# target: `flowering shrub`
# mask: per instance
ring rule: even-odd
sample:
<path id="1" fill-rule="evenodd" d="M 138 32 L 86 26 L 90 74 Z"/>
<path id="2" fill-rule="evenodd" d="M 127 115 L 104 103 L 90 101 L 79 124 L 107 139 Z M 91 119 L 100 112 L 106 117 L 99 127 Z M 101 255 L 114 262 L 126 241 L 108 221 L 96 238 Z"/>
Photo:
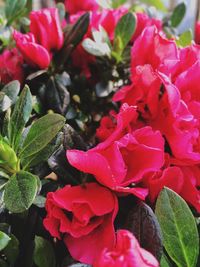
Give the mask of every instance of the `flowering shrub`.
<path id="1" fill-rule="evenodd" d="M 84 266 L 105 267 L 109 266 L 124 267 L 164 267 L 169 266 L 194 267 L 199 266 L 200 160 L 200 105 L 199 80 L 200 67 L 199 22 L 196 22 L 195 29 L 187 30 L 180 35 L 178 27 L 187 12 L 184 2 L 177 5 L 173 11 L 169 11 L 161 1 L 138 1 L 133 6 L 124 0 L 101 1 L 97 0 L 75 1 L 53 1 L 52 6 L 37 10 L 32 10 L 31 1 L 21 0 L 6 0 L 0 10 L 0 198 L 0 267 L 73 267 Z M 194 41 L 190 30 L 194 30 Z"/>

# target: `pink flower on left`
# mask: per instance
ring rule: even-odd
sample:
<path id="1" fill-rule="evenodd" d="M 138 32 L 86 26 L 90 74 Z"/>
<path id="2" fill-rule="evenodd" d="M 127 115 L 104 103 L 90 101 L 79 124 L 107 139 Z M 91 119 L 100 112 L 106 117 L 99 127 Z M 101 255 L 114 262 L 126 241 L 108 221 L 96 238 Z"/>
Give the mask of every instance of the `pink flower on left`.
<path id="1" fill-rule="evenodd" d="M 19 82 L 23 82 L 24 76 L 23 68 L 22 66 L 23 62 L 23 58 L 21 54 L 20 55 L 16 48 L 15 48 L 11 50 L 4 50 L 4 51 L 0 56 L 0 82 L 4 83 L 5 84 L 9 82 L 14 80 L 18 80 Z"/>
<path id="2" fill-rule="evenodd" d="M 49 9 L 44 9 L 37 11 L 31 12 L 30 17 L 31 24 L 30 25 L 30 33 L 24 34 L 14 30 L 13 37 L 16 42 L 16 46 L 23 56 L 26 63 L 35 68 L 42 69 L 46 69 L 50 65 L 51 59 L 53 55 L 53 52 L 58 51 L 62 47 L 64 40 L 63 34 L 61 26 L 59 19 L 58 10 L 55 8 L 47 8 Z"/>

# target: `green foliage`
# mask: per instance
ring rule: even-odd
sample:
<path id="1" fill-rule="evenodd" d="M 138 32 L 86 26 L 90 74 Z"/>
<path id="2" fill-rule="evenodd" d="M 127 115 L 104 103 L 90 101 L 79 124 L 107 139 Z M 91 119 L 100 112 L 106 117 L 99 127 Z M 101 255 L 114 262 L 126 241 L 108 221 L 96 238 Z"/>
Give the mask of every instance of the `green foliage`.
<path id="1" fill-rule="evenodd" d="M 186 6 L 184 2 L 179 4 L 178 4 L 174 10 L 171 17 L 171 26 L 173 27 L 177 27 L 181 22 L 185 15 L 186 11 Z"/>
<path id="2" fill-rule="evenodd" d="M 6 0 L 5 14 L 7 19 L 7 23 L 8 25 L 12 24 L 13 21 L 17 19 L 24 14 L 25 10 L 25 5 L 26 7 L 27 0 Z"/>
<path id="3" fill-rule="evenodd" d="M 178 267 L 195 267 L 196 265 L 199 252 L 199 240 L 197 228 L 195 220 L 193 215 L 191 211 L 185 201 L 177 194 L 168 188 L 164 188 L 160 194 L 157 200 L 156 207 L 156 215 L 160 224 L 164 239 L 164 246 L 171 259 L 176 263 Z"/>
<path id="4" fill-rule="evenodd" d="M 141 2 L 147 4 L 151 6 L 153 6 L 159 10 L 164 12 L 168 11 L 167 10 L 162 0 L 141 0 Z"/>
<path id="5" fill-rule="evenodd" d="M 36 176 L 31 174 L 31 173 L 23 171 L 21 171 L 16 174 L 13 175 L 10 179 L 5 188 L 4 196 L 4 200 L 6 207 L 10 212 L 15 213 L 20 213 L 26 210 L 30 207 L 34 200 L 38 189 L 38 185 Z"/>
<path id="6" fill-rule="evenodd" d="M 35 263 L 37 267 L 55 267 L 56 265 L 56 261 L 54 251 L 52 246 L 50 242 L 39 236 L 36 236 L 35 239 L 35 246 L 33 258 Z"/>
<path id="7" fill-rule="evenodd" d="M 19 98 L 14 108 L 13 112 L 11 116 L 9 128 L 9 139 L 12 146 L 16 151 L 18 148 L 22 132 L 24 128 L 30 117 L 32 110 L 32 97 L 28 86 L 25 86 L 22 92 L 21 93 Z"/>
<path id="8" fill-rule="evenodd" d="M 61 129 L 64 125 L 65 121 L 64 117 L 58 114 L 48 114 L 33 123 L 25 139 L 21 149 L 20 156 L 19 154 L 21 161 L 22 165 L 24 168 L 30 165 L 33 160 L 36 161 L 38 156 L 41 160 L 44 155 L 48 154 L 48 150 L 49 148 L 47 146 L 53 139 Z"/>
<path id="9" fill-rule="evenodd" d="M 131 39 L 135 31 L 136 27 L 136 19 L 135 15 L 131 13 L 128 13 L 123 16 L 122 16 L 117 25 L 115 30 L 114 45 L 114 53 L 117 58 L 121 57 L 122 54 L 125 48 Z"/>
<path id="10" fill-rule="evenodd" d="M 1 231 L 0 232 L 0 252 L 2 250 L 7 246 L 11 239 L 10 238 L 8 235 Z"/>
<path id="11" fill-rule="evenodd" d="M 189 30 L 183 33 L 179 36 L 178 40 L 176 40 L 176 44 L 180 47 L 184 47 L 189 46 L 192 42 L 193 39 L 192 32 L 193 31 Z"/>

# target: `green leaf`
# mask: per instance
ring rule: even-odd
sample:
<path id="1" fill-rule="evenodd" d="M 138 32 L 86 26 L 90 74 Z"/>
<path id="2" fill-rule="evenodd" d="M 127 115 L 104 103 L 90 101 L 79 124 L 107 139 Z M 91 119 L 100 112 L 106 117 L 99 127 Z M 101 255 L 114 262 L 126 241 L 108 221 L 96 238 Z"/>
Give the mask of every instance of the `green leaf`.
<path id="1" fill-rule="evenodd" d="M 11 212 L 14 213 L 18 213 L 22 212 L 26 210 L 30 207 L 34 200 L 35 199 L 38 187 L 37 184 L 37 180 L 36 176 L 32 175 L 31 173 L 23 171 L 21 171 L 11 177 L 5 188 L 4 199 L 5 204 L 7 209 Z"/>
<path id="2" fill-rule="evenodd" d="M 178 40 L 176 40 L 176 44 L 180 47 L 184 47 L 189 46 L 192 42 L 193 38 L 192 34 L 192 30 L 191 29 L 185 32 L 180 35 Z"/>
<path id="3" fill-rule="evenodd" d="M 8 244 L 11 239 L 10 238 L 8 235 L 1 231 L 0 232 L 0 251 L 4 249 Z"/>
<path id="4" fill-rule="evenodd" d="M 5 11 L 6 17 L 8 21 L 7 24 L 10 25 L 14 20 L 18 18 L 24 13 L 27 0 L 6 0 L 6 4 Z"/>
<path id="5" fill-rule="evenodd" d="M 19 252 L 19 242 L 17 238 L 12 234 L 10 236 L 11 241 L 10 239 L 10 241 L 6 247 L 3 251 L 3 254 L 6 256 L 7 260 L 10 264 L 14 264 L 18 256 Z"/>
<path id="6" fill-rule="evenodd" d="M 167 10 L 162 0 L 141 0 L 141 2 L 147 4 L 151 6 L 153 6 L 157 9 L 161 11 L 166 12 Z"/>
<path id="7" fill-rule="evenodd" d="M 172 260 L 176 263 L 178 267 L 195 267 L 197 261 L 199 250 L 199 244 L 198 233 L 196 223 L 192 213 L 185 201 L 177 194 L 168 188 L 164 188 L 160 194 L 157 200 L 156 207 L 156 214 L 161 227 L 164 239 L 164 246 L 168 254 Z"/>
<path id="8" fill-rule="evenodd" d="M 123 16 L 122 16 L 117 25 L 115 30 L 114 45 L 114 51 L 119 53 L 122 54 L 125 48 L 131 39 L 135 31 L 136 27 L 136 17 L 132 13 L 128 13 Z"/>
<path id="9" fill-rule="evenodd" d="M 40 156 L 39 154 L 53 139 L 64 125 L 65 121 L 64 117 L 58 114 L 48 114 L 34 122 L 29 131 L 26 137 L 20 152 L 20 158 L 23 166 L 27 161 L 27 158 L 35 158 L 37 154 L 38 155 Z"/>
<path id="10" fill-rule="evenodd" d="M 127 2 L 127 0 L 112 0 L 112 8 L 117 8 L 121 6 Z"/>
<path id="11" fill-rule="evenodd" d="M 167 258 L 163 253 L 160 263 L 160 267 L 170 267 L 170 263 L 169 263 Z"/>
<path id="12" fill-rule="evenodd" d="M 22 92 L 21 93 L 19 98 L 16 104 L 13 112 L 11 116 L 10 123 L 10 132 L 9 139 L 13 148 L 16 150 L 17 150 L 20 140 L 22 132 L 24 128 L 30 117 L 32 109 L 32 97 L 28 86 L 25 86 Z"/>
<path id="13" fill-rule="evenodd" d="M 107 43 L 97 43 L 92 40 L 88 38 L 86 38 L 82 43 L 83 48 L 90 54 L 98 57 L 109 56 L 110 54 L 110 49 Z"/>
<path id="14" fill-rule="evenodd" d="M 11 100 L 4 92 L 0 92 L 0 112 L 4 112 L 10 108 L 11 104 Z"/>
<path id="15" fill-rule="evenodd" d="M 185 15 L 186 11 L 186 6 L 184 2 L 179 4 L 175 7 L 175 8 L 173 12 L 170 21 L 171 19 L 171 25 L 172 27 L 176 27 L 180 24 L 182 20 Z"/>
<path id="16" fill-rule="evenodd" d="M 55 255 L 54 252 L 53 248 L 50 242 L 39 236 L 36 236 L 35 239 L 35 247 L 33 257 L 34 263 L 35 263 L 37 267 L 55 267 L 56 265 Z"/>
<path id="17" fill-rule="evenodd" d="M 7 84 L 3 87 L 2 92 L 4 92 L 10 99 L 13 105 L 15 103 L 20 90 L 20 85 L 19 81 L 15 80 L 13 81 L 12 81 Z"/>

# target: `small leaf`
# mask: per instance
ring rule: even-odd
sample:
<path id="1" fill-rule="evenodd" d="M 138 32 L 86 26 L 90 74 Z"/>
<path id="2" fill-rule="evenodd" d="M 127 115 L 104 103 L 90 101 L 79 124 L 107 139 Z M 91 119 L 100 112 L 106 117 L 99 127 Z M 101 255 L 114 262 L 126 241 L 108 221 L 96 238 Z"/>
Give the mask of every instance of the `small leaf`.
<path id="1" fill-rule="evenodd" d="M 2 250 L 7 246 L 11 239 L 8 235 L 1 231 L 0 232 L 0 252 Z"/>
<path id="2" fill-rule="evenodd" d="M 22 92 L 21 91 L 20 97 L 17 102 L 15 106 L 14 110 L 11 116 L 10 123 L 10 134 L 9 139 L 14 149 L 17 150 L 21 136 L 23 130 L 30 117 L 32 109 L 32 97 L 28 86 L 25 86 Z"/>
<path id="3" fill-rule="evenodd" d="M 81 263 L 77 263 L 75 264 L 70 265 L 67 267 L 91 267 L 93 266 Z"/>
<path id="4" fill-rule="evenodd" d="M 184 2 L 179 4 L 178 4 L 175 8 L 171 17 L 171 25 L 172 27 L 176 27 L 180 24 L 182 20 L 185 15 L 186 11 L 186 6 Z"/>
<path id="5" fill-rule="evenodd" d="M 164 246 L 168 254 L 178 267 L 195 267 L 197 260 L 199 252 L 199 243 L 197 226 L 195 220 L 191 211 L 185 201 L 177 194 L 168 188 L 164 188 L 161 192 L 157 200 L 156 207 L 156 215 L 160 224 L 164 239 Z"/>
<path id="6" fill-rule="evenodd" d="M 136 27 L 136 17 L 132 13 L 128 13 L 123 16 L 122 16 L 117 25 L 115 29 L 114 46 L 114 51 L 115 51 L 121 54 L 124 50 L 127 45 L 131 39 L 135 31 Z"/>
<path id="7" fill-rule="evenodd" d="M 0 92 L 0 112 L 4 112 L 10 108 L 11 107 L 11 103 L 12 103 L 10 98 L 3 92 Z"/>
<path id="8" fill-rule="evenodd" d="M 10 99 L 13 105 L 16 102 L 18 94 L 19 94 L 20 89 L 20 85 L 19 81 L 15 80 L 13 81 L 12 81 L 7 84 L 3 87 L 2 92 L 4 92 Z"/>
<path id="9" fill-rule="evenodd" d="M 17 238 L 12 234 L 10 236 L 11 240 L 10 241 L 6 247 L 3 251 L 3 254 L 6 256 L 7 260 L 10 264 L 14 264 L 18 256 L 19 252 L 19 242 Z"/>
<path id="10" fill-rule="evenodd" d="M 152 210 L 148 205 L 141 201 L 135 205 L 129 213 L 128 216 L 126 226 L 136 237 L 139 241 L 141 246 L 145 249 L 149 251 L 159 260 L 160 260 L 162 253 L 162 239 L 161 230 L 159 224 L 155 215 Z"/>
<path id="11" fill-rule="evenodd" d="M 90 54 L 98 57 L 109 56 L 111 51 L 110 50 L 110 49 L 107 43 L 97 43 L 92 40 L 88 38 L 86 38 L 82 43 L 83 48 Z"/>
<path id="12" fill-rule="evenodd" d="M 44 149 L 53 139 L 61 129 L 64 125 L 65 121 L 64 117 L 58 114 L 48 114 L 34 122 L 29 131 L 26 137 L 20 152 L 20 158 L 23 166 L 23 162 L 26 162 L 26 158 L 30 157 L 34 157 Z"/>
<path id="13" fill-rule="evenodd" d="M 166 12 L 167 10 L 162 0 L 141 0 L 141 2 L 147 4 L 151 6 L 153 6 L 157 9 L 161 11 Z"/>
<path id="14" fill-rule="evenodd" d="M 192 42 L 193 38 L 191 29 L 183 33 L 179 36 L 178 40 L 176 40 L 176 44 L 180 47 L 184 47 L 189 46 Z"/>
<path id="15" fill-rule="evenodd" d="M 56 265 L 56 261 L 54 251 L 52 246 L 50 242 L 39 236 L 36 236 L 35 239 L 35 247 L 33 257 L 34 263 L 35 263 L 37 267 L 55 267 Z"/>
<path id="16" fill-rule="evenodd" d="M 56 76 L 55 78 L 53 77 L 50 78 L 47 84 L 47 89 L 45 93 L 45 98 L 48 104 L 48 108 L 53 110 L 53 111 L 63 115 L 65 115 L 67 111 L 67 108 L 70 102 L 70 95 L 68 89 L 60 82 L 58 77 Z"/>
<path id="17" fill-rule="evenodd" d="M 26 210 L 30 207 L 34 200 L 37 192 L 38 187 L 37 186 L 37 177 L 28 172 L 22 171 L 21 171 L 11 177 L 5 188 L 4 199 L 6 207 L 10 212 L 14 213 L 18 213 L 22 212 Z"/>
<path id="18" fill-rule="evenodd" d="M 33 204 L 40 208 L 44 208 L 45 206 L 46 198 L 41 195 L 40 195 L 36 196 L 36 197 L 33 203 Z"/>

